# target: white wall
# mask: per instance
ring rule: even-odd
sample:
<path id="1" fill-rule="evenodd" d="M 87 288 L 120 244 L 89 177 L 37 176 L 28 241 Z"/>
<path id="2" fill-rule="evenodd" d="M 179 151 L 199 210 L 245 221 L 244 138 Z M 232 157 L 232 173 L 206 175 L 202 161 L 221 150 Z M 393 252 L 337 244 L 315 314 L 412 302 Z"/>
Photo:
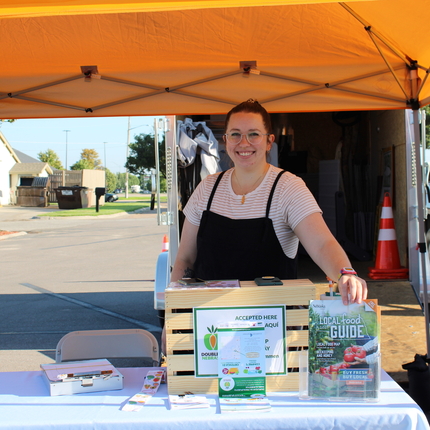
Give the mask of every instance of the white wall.
<path id="1" fill-rule="evenodd" d="M 12 156 L 6 147 L 0 139 L 0 192 L 1 190 L 0 203 L 2 205 L 6 205 L 10 204 L 10 178 L 9 171 L 16 163 Z"/>

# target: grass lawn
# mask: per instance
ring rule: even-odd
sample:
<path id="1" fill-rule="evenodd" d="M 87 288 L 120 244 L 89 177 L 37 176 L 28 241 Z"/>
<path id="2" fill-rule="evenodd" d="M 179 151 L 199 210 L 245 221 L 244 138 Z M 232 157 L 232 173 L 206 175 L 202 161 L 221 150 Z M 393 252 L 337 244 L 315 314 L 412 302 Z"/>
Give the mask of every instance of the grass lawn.
<path id="1" fill-rule="evenodd" d="M 99 207 L 99 212 L 96 212 L 96 207 L 87 208 L 83 208 L 63 210 L 55 212 L 51 212 L 43 214 L 37 215 L 40 216 L 59 217 L 82 216 L 89 216 L 110 215 L 123 212 L 132 212 L 142 208 L 150 207 L 150 202 L 140 201 L 138 202 L 134 201 L 129 203 L 126 201 L 124 202 L 118 201 L 111 203 L 106 203 L 102 206 Z M 50 205 L 51 209 L 58 205 Z"/>

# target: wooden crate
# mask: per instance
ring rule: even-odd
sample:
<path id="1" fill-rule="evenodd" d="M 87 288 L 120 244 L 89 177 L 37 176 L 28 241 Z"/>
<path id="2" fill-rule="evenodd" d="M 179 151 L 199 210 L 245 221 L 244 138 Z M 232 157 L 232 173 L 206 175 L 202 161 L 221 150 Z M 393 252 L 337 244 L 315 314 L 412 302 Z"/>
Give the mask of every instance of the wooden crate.
<path id="1" fill-rule="evenodd" d="M 193 318 L 192 307 L 226 307 L 234 304 L 239 306 L 277 305 L 284 303 L 287 307 L 286 315 L 287 329 L 287 356 L 288 374 L 280 376 L 267 376 L 267 392 L 284 391 L 297 391 L 299 387 L 299 374 L 298 370 L 300 350 L 308 348 L 308 311 L 309 301 L 315 299 L 316 291 L 315 285 L 308 280 L 284 280 L 282 286 L 256 286 L 254 282 L 241 282 L 241 288 L 224 290 L 173 290 L 165 292 L 165 314 L 168 390 L 170 394 L 182 394 L 186 392 L 201 393 L 217 393 L 217 378 L 194 378 L 194 353 Z"/>

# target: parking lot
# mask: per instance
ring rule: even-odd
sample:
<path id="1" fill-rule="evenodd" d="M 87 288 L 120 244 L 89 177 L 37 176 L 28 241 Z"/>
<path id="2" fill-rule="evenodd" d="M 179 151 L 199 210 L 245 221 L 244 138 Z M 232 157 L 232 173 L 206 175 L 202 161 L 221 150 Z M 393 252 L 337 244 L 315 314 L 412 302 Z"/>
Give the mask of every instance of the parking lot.
<path id="1" fill-rule="evenodd" d="M 153 290 L 156 259 L 161 250 L 163 236 L 167 231 L 167 227 L 157 225 L 155 213 L 148 210 L 144 213 L 105 217 L 38 218 L 39 214 L 52 210 L 41 208 L 0 207 L 0 230 L 19 231 L 20 235 L 0 240 L 1 273 L 0 278 L 0 371 L 38 370 L 40 364 L 54 362 L 56 344 L 64 334 L 76 330 L 131 328 L 143 328 L 149 330 L 159 339 L 161 331 L 157 314 L 153 306 Z"/>

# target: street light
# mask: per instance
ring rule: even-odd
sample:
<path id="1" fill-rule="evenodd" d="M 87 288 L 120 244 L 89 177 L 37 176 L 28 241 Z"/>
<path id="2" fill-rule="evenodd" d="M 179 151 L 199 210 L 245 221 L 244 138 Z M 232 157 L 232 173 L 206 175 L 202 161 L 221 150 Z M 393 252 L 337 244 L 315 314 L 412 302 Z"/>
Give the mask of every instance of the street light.
<path id="1" fill-rule="evenodd" d="M 65 170 L 68 170 L 68 157 L 67 159 L 68 153 L 68 133 L 71 131 L 69 130 L 63 130 L 66 134 L 66 155 Z"/>

